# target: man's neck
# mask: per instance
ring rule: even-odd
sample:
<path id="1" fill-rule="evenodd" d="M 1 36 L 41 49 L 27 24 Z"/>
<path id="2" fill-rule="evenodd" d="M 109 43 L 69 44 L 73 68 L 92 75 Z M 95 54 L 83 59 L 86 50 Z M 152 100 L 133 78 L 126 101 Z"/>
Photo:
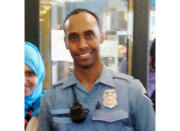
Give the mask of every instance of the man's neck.
<path id="1" fill-rule="evenodd" d="M 99 77 L 102 71 L 103 67 L 102 62 L 100 62 L 93 65 L 93 66 L 87 69 L 76 67 L 75 66 L 75 71 L 74 71 L 77 78 L 86 88 L 88 91 L 92 91 L 91 90 L 93 87 L 95 82 Z"/>

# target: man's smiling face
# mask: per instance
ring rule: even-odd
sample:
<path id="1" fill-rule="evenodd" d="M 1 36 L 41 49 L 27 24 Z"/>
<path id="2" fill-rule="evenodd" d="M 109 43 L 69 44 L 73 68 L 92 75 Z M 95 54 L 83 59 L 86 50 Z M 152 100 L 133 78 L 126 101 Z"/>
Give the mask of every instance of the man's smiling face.
<path id="1" fill-rule="evenodd" d="M 73 57 L 75 66 L 78 66 L 82 68 L 88 68 L 92 66 L 99 60 L 100 60 L 99 51 L 99 44 L 103 42 L 103 34 L 100 30 L 96 20 L 95 17 L 90 14 L 86 12 L 81 12 L 81 13 L 70 16 L 66 22 L 65 23 L 66 27 L 65 32 L 65 39 L 66 47 L 70 50 L 72 57 Z"/>

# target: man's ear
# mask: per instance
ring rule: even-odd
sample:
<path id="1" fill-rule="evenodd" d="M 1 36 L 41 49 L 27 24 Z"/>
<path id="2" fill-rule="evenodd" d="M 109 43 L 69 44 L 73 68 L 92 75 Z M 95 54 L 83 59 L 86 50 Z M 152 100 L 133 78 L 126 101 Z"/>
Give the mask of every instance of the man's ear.
<path id="1" fill-rule="evenodd" d="M 101 32 L 100 37 L 100 43 L 103 43 L 104 39 L 104 34 L 101 30 L 100 34 Z"/>
<path id="2" fill-rule="evenodd" d="M 66 41 L 66 37 L 64 37 L 64 40 L 66 49 L 69 49 L 68 44 Z"/>

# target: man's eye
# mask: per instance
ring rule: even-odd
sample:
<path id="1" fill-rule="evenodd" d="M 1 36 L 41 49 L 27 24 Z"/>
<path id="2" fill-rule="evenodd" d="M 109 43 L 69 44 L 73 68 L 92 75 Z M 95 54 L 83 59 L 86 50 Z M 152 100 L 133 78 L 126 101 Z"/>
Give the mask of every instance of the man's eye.
<path id="1" fill-rule="evenodd" d="M 70 41 L 78 41 L 79 39 L 78 35 L 70 35 L 69 38 Z"/>
<path id="2" fill-rule="evenodd" d="M 94 35 L 91 33 L 86 33 L 85 36 L 85 38 L 89 39 L 93 37 Z"/>

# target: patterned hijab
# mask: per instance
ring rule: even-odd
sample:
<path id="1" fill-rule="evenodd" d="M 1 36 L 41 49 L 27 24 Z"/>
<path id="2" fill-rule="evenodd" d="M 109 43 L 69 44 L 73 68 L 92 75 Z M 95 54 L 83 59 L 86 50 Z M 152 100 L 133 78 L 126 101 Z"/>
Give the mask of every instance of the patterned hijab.
<path id="1" fill-rule="evenodd" d="M 25 117 L 28 111 L 31 107 L 33 108 L 33 112 L 32 116 L 34 116 L 38 115 L 38 112 L 41 100 L 41 97 L 44 93 L 43 89 L 42 91 L 43 86 L 43 82 L 45 75 L 45 69 L 43 61 L 41 56 L 38 50 L 34 45 L 29 42 L 25 42 L 25 50 L 24 60 L 26 65 L 32 69 L 38 78 L 38 82 L 36 87 L 32 93 L 28 96 L 26 96 L 24 101 L 25 103 Z"/>

